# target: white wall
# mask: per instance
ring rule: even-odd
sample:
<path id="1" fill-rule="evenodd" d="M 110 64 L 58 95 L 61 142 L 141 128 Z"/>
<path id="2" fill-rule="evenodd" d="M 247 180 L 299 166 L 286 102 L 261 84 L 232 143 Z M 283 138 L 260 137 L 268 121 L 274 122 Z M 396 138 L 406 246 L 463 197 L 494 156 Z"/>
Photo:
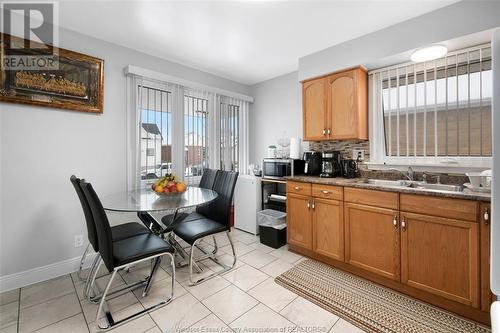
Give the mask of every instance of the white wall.
<path id="1" fill-rule="evenodd" d="M 86 237 L 83 214 L 75 193 L 68 179 L 73 174 L 91 180 L 100 196 L 125 190 L 126 134 L 126 82 L 123 70 L 126 65 L 132 64 L 209 85 L 246 94 L 250 94 L 250 87 L 206 73 L 69 31 L 61 30 L 60 35 L 60 46 L 104 59 L 104 113 L 100 115 L 71 111 L 4 103 L 0 104 L 0 289 L 5 288 L 1 285 L 2 277 L 19 272 L 80 256 L 84 248 L 74 248 L 74 235 L 82 234 Z"/>
<path id="2" fill-rule="evenodd" d="M 258 164 L 262 167 L 262 160 L 266 155 L 268 145 L 272 144 L 276 144 L 278 139 L 284 137 L 302 137 L 301 87 L 298 78 L 298 72 L 293 72 L 252 86 L 252 95 L 254 98 L 254 102 L 251 106 L 250 115 L 250 163 Z"/>
<path id="3" fill-rule="evenodd" d="M 434 43 L 445 41 L 478 32 L 495 28 L 500 26 L 500 1 L 462 1 L 457 3 L 389 27 L 366 35 L 331 47 L 299 59 L 299 80 L 311 78 L 361 64 L 366 65 L 376 63 L 381 59 Z"/>

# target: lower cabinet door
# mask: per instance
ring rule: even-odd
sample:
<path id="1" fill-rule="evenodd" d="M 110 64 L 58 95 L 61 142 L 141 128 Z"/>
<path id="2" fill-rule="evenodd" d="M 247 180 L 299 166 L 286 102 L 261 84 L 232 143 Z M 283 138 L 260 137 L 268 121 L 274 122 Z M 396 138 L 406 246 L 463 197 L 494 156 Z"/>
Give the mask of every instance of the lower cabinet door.
<path id="1" fill-rule="evenodd" d="M 481 206 L 480 231 L 480 250 L 481 284 L 481 310 L 489 313 L 492 302 L 496 299 L 492 293 L 490 287 L 490 248 L 491 244 L 490 240 L 491 234 L 490 230 L 491 222 L 491 208 L 489 203 L 482 203 Z"/>
<path id="2" fill-rule="evenodd" d="M 479 266 L 478 223 L 410 213 L 401 213 L 401 277 L 402 283 L 458 302 L 476 307 L 479 307 Z"/>
<path id="3" fill-rule="evenodd" d="M 313 251 L 317 253 L 340 261 L 344 261 L 344 232 L 343 209 L 343 203 L 340 201 L 314 198 L 312 219 L 313 235 Z"/>
<path id="4" fill-rule="evenodd" d="M 287 194 L 287 227 L 288 243 L 299 246 L 312 251 L 312 237 L 311 198 L 307 196 L 296 195 L 292 194 Z"/>
<path id="5" fill-rule="evenodd" d="M 352 265 L 391 279 L 398 281 L 400 280 L 400 233 L 398 223 L 398 211 L 389 209 L 369 206 L 351 203 L 345 203 L 345 262 Z"/>

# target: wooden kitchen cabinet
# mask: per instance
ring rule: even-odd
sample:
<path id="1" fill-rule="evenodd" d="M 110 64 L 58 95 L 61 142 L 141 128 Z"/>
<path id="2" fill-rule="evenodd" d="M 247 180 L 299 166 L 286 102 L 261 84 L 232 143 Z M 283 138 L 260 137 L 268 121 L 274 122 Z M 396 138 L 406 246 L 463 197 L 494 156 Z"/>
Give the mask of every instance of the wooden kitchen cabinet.
<path id="1" fill-rule="evenodd" d="M 400 230 L 398 224 L 398 211 L 396 210 L 346 202 L 345 205 L 345 262 L 349 264 L 377 274 L 390 279 L 400 281 Z"/>
<path id="2" fill-rule="evenodd" d="M 313 250 L 314 252 L 339 261 L 344 261 L 344 229 L 343 208 L 343 204 L 341 201 L 318 198 L 313 198 L 312 208 L 313 243 Z"/>
<path id="3" fill-rule="evenodd" d="M 302 82 L 303 100 L 303 128 L 304 140 L 314 141 L 359 139 L 368 140 L 368 117 L 367 100 L 368 90 L 366 69 L 362 67 L 357 67 L 351 69 Z"/>
<path id="4" fill-rule="evenodd" d="M 315 141 L 327 139 L 326 133 L 327 127 L 326 123 L 328 118 L 327 119 L 326 78 L 320 78 L 303 83 L 303 130 L 304 140 L 308 140 Z"/>
<path id="5" fill-rule="evenodd" d="M 480 254 L 481 276 L 481 310 L 484 311 L 489 312 L 491 304 L 494 300 L 494 296 L 491 291 L 490 286 L 490 241 L 491 207 L 489 203 L 481 203 L 480 213 L 481 212 L 479 221 L 480 225 Z"/>
<path id="6" fill-rule="evenodd" d="M 367 73 L 363 68 L 359 67 L 351 70 L 331 75 L 327 77 L 327 132 L 329 139 L 335 140 L 350 139 L 357 139 L 368 140 L 368 135 L 367 90 Z"/>
<path id="7" fill-rule="evenodd" d="M 312 250 L 312 222 L 311 201 L 310 197 L 301 195 L 287 193 L 287 239 L 290 244 L 299 246 L 305 249 Z"/>
<path id="8" fill-rule="evenodd" d="M 401 212 L 401 283 L 458 302 L 475 307 L 479 307 L 479 223 L 475 222 L 426 215 L 413 213 Z"/>

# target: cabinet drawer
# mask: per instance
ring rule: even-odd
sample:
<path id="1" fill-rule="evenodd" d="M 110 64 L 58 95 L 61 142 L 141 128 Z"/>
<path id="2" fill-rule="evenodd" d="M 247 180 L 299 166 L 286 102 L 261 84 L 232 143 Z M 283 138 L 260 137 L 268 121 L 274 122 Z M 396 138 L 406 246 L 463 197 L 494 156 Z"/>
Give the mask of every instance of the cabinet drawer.
<path id="1" fill-rule="evenodd" d="M 458 199 L 442 198 L 409 194 L 401 194 L 400 199 L 400 210 L 403 211 L 448 218 L 473 221 L 477 221 L 478 211 L 478 203 L 474 201 L 468 200 Z"/>
<path id="2" fill-rule="evenodd" d="M 343 199 L 343 188 L 338 186 L 325 185 L 317 184 L 312 184 L 312 196 L 320 198 L 330 199 L 342 201 Z"/>
<path id="3" fill-rule="evenodd" d="M 309 183 L 297 182 L 291 181 L 287 181 L 287 193 L 292 193 L 309 196 L 311 195 L 311 184 Z"/>
<path id="4" fill-rule="evenodd" d="M 398 193 L 364 189 L 350 188 L 345 187 L 344 192 L 344 197 L 346 202 L 350 202 L 359 204 L 363 204 L 373 206 L 398 210 Z"/>

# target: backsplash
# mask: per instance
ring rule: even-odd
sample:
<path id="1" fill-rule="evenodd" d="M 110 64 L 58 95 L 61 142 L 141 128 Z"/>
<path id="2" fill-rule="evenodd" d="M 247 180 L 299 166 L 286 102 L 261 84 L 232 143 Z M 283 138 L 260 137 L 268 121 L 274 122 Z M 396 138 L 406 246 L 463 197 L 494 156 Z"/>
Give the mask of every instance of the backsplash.
<path id="1" fill-rule="evenodd" d="M 351 140 L 347 140 L 345 141 L 333 141 L 309 142 L 309 146 L 310 150 L 319 152 L 336 150 L 341 152 L 342 157 L 346 159 L 352 159 L 352 149 L 355 148 L 363 149 L 365 154 L 364 162 L 370 161 L 370 146 L 369 141 Z M 369 170 L 366 164 L 360 162 L 358 166 L 361 179 L 362 178 L 383 179 L 392 180 L 403 179 L 401 173 L 395 171 Z M 440 180 L 442 184 L 446 184 L 461 185 L 469 181 L 467 176 L 460 174 L 448 174 L 440 173 Z M 423 173 L 421 172 L 415 172 L 414 175 L 416 181 L 421 181 Z M 429 176 L 428 179 L 429 183 L 436 183 L 436 177 Z"/>
<path id="2" fill-rule="evenodd" d="M 363 149 L 365 153 L 365 157 L 364 161 L 369 161 L 370 155 L 370 146 L 369 141 L 359 140 L 347 140 L 345 141 L 329 141 L 309 142 L 310 150 L 315 151 L 323 152 L 324 151 L 331 151 L 335 150 L 341 152 L 342 158 L 347 159 L 352 159 L 352 149 L 355 148 Z"/>

